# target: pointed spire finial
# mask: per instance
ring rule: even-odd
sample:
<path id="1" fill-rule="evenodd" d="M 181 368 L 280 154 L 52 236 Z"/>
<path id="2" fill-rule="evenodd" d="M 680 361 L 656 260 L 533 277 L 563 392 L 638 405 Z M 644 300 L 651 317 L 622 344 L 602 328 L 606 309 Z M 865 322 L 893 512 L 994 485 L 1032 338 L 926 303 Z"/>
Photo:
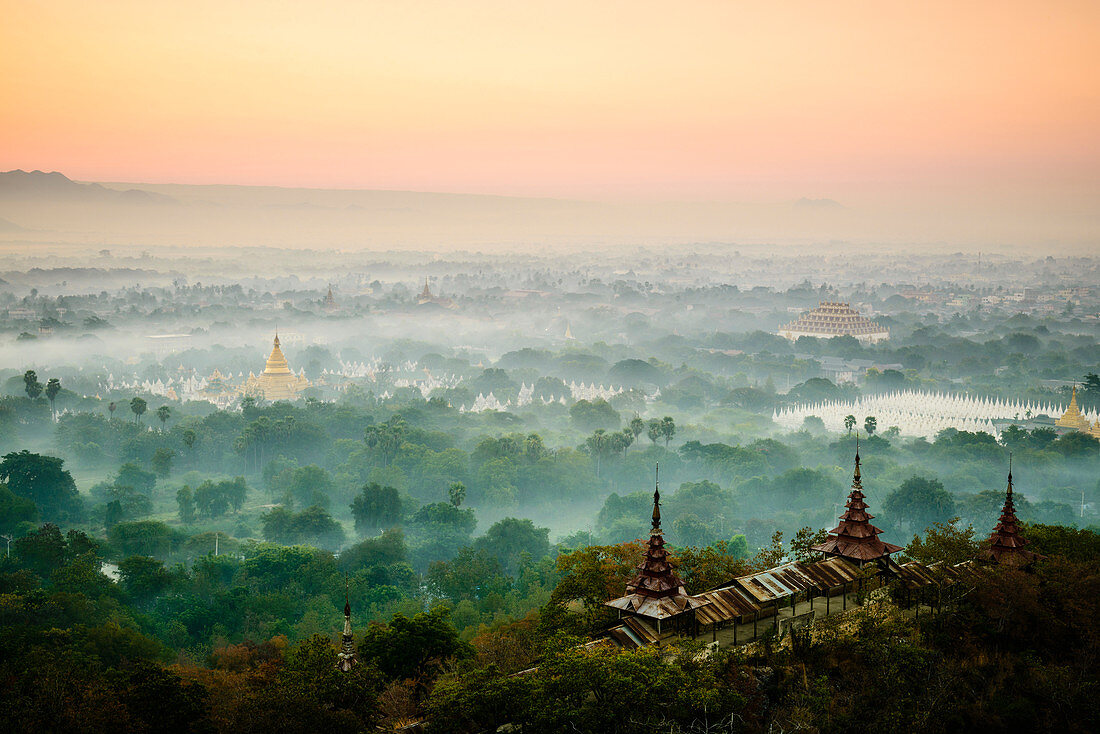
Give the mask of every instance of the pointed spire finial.
<path id="1" fill-rule="evenodd" d="M 655 468 L 655 480 L 654 503 L 652 518 L 653 526 L 654 529 L 660 529 L 660 506 L 659 483 L 659 461 Z"/>
<path id="2" fill-rule="evenodd" d="M 1009 455 L 1009 463 L 1007 491 L 1007 495 L 1010 499 L 1013 492 L 1013 488 L 1012 481 L 1013 483 L 1012 468 L 1012 453 L 1010 450 Z"/>
<path id="3" fill-rule="evenodd" d="M 854 474 L 854 479 L 859 480 L 861 476 L 860 467 L 859 442 L 859 433 L 857 430 L 856 435 L 856 448 L 854 461 L 855 465 Z"/>

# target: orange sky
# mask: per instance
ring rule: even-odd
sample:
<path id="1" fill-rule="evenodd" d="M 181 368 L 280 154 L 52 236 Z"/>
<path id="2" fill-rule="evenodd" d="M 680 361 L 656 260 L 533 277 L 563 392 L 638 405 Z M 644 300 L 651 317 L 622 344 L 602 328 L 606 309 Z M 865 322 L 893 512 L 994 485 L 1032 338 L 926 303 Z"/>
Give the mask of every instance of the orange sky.
<path id="1" fill-rule="evenodd" d="M 744 197 L 754 190 L 830 196 L 832 183 L 904 187 L 1015 185 L 1026 188 L 1095 186 L 1100 179 L 1100 6 L 1096 0 L 925 2 L 810 0 L 689 2 L 410 0 L 326 2 L 109 0 L 0 0 L 0 168 L 60 170 L 82 180 L 260 184 L 596 196 Z"/>

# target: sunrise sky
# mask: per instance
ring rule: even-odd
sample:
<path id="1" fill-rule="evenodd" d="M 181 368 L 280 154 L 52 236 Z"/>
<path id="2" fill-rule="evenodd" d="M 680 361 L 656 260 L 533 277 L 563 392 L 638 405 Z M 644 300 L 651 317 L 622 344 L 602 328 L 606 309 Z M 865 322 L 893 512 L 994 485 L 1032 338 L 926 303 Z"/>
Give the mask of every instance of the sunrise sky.
<path id="1" fill-rule="evenodd" d="M 934 187 L 1096 188 L 1100 176 L 1100 1 L 909 2 L 836 0 L 721 2 L 405 0 L 335 2 L 3 0 L 0 49 L 0 168 L 59 170 L 82 180 L 402 189 L 594 197 L 641 196 L 713 199 L 765 193 L 830 196 L 833 186 Z"/>

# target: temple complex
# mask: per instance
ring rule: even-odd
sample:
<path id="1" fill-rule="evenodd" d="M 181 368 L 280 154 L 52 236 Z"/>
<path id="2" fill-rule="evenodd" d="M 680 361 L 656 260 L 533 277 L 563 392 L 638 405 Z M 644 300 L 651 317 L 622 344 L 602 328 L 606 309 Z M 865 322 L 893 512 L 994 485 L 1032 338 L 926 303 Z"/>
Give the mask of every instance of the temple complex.
<path id="1" fill-rule="evenodd" d="M 607 606 L 618 610 L 620 619 L 624 617 L 639 617 L 654 624 L 658 639 L 662 633 L 662 625 L 673 619 L 676 628 L 683 628 L 687 622 L 694 626 L 694 611 L 710 603 L 706 600 L 693 598 L 687 594 L 683 583 L 669 562 L 660 522 L 659 481 L 655 487 L 651 530 L 646 552 L 637 568 L 638 572 L 626 586 L 626 594 L 622 597 L 606 602 Z"/>
<path id="2" fill-rule="evenodd" d="M 822 552 L 825 557 L 841 557 L 861 567 L 867 562 L 884 560 L 888 562 L 890 554 L 902 550 L 900 546 L 886 543 L 877 537 L 882 531 L 869 522 L 874 516 L 867 512 L 868 507 L 862 490 L 860 468 L 860 460 L 857 444 L 852 490 L 846 503 L 846 512 L 839 518 L 840 522 L 837 527 L 829 531 L 829 538 L 823 543 L 813 546 L 813 550 Z"/>
<path id="3" fill-rule="evenodd" d="M 1088 434 L 1100 439 L 1100 418 L 1092 425 L 1082 413 L 1077 404 L 1076 384 L 1072 387 L 1071 400 L 1067 408 L 1061 417 L 1057 419 L 1055 423 L 1056 427 Z"/>
<path id="4" fill-rule="evenodd" d="M 262 373 L 258 377 L 251 373 L 241 388 L 242 396 L 258 397 L 272 402 L 281 400 L 296 401 L 300 392 L 311 385 L 302 370 L 296 375 L 290 369 L 287 361 L 281 350 L 278 334 L 275 334 L 273 348 Z"/>
<path id="5" fill-rule="evenodd" d="M 1030 542 L 1021 536 L 1014 508 L 1012 475 L 1010 463 L 1006 493 L 1006 497 L 999 520 L 989 538 L 990 547 L 983 551 L 983 558 L 998 564 L 1022 566 L 1043 557 L 1024 548 Z"/>
<path id="6" fill-rule="evenodd" d="M 624 596 L 603 603 L 618 612 L 618 619 L 585 646 L 610 645 L 628 649 L 660 644 L 679 635 L 720 646 L 750 642 L 771 631 L 780 635 L 865 602 L 862 593 L 892 587 L 903 608 L 918 616 L 925 610 L 933 613 L 968 592 L 984 574 L 974 559 L 957 563 L 908 561 L 900 566 L 889 557 L 902 548 L 879 540 L 880 530 L 871 524 L 861 485 L 860 462 L 857 447 L 853 483 L 846 511 L 827 541 L 812 548 L 824 556 L 816 561 L 790 560 L 770 569 L 758 570 L 730 579 L 719 585 L 690 595 L 670 562 L 661 527 L 659 483 L 655 489 L 649 544 L 633 578 L 626 584 Z M 1041 556 L 1022 549 L 1027 542 L 1019 534 L 1012 501 L 1011 471 L 1006 504 L 985 556 L 996 563 L 1025 563 Z"/>
<path id="7" fill-rule="evenodd" d="M 823 338 L 842 336 L 851 336 L 862 342 L 874 343 L 890 338 L 888 329 L 862 316 L 847 303 L 822 301 L 818 307 L 804 313 L 795 321 L 780 328 L 777 334 L 789 340 L 794 341 L 803 336 Z"/>

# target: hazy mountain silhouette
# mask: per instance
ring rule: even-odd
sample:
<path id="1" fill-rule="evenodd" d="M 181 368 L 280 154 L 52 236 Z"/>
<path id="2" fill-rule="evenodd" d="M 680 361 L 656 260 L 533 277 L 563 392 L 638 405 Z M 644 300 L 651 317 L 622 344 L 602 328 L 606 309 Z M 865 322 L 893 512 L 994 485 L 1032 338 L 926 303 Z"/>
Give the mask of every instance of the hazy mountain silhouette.
<path id="1" fill-rule="evenodd" d="M 28 171 L 18 169 L 0 173 L 0 199 L 52 199 L 70 202 L 92 202 L 101 201 L 133 203 L 172 204 L 179 202 L 167 195 L 136 189 L 117 190 L 108 188 L 96 183 L 77 183 L 60 172 Z"/>
<path id="2" fill-rule="evenodd" d="M 19 232 L 24 231 L 24 228 L 13 222 L 6 219 L 0 218 L 0 232 Z"/>

